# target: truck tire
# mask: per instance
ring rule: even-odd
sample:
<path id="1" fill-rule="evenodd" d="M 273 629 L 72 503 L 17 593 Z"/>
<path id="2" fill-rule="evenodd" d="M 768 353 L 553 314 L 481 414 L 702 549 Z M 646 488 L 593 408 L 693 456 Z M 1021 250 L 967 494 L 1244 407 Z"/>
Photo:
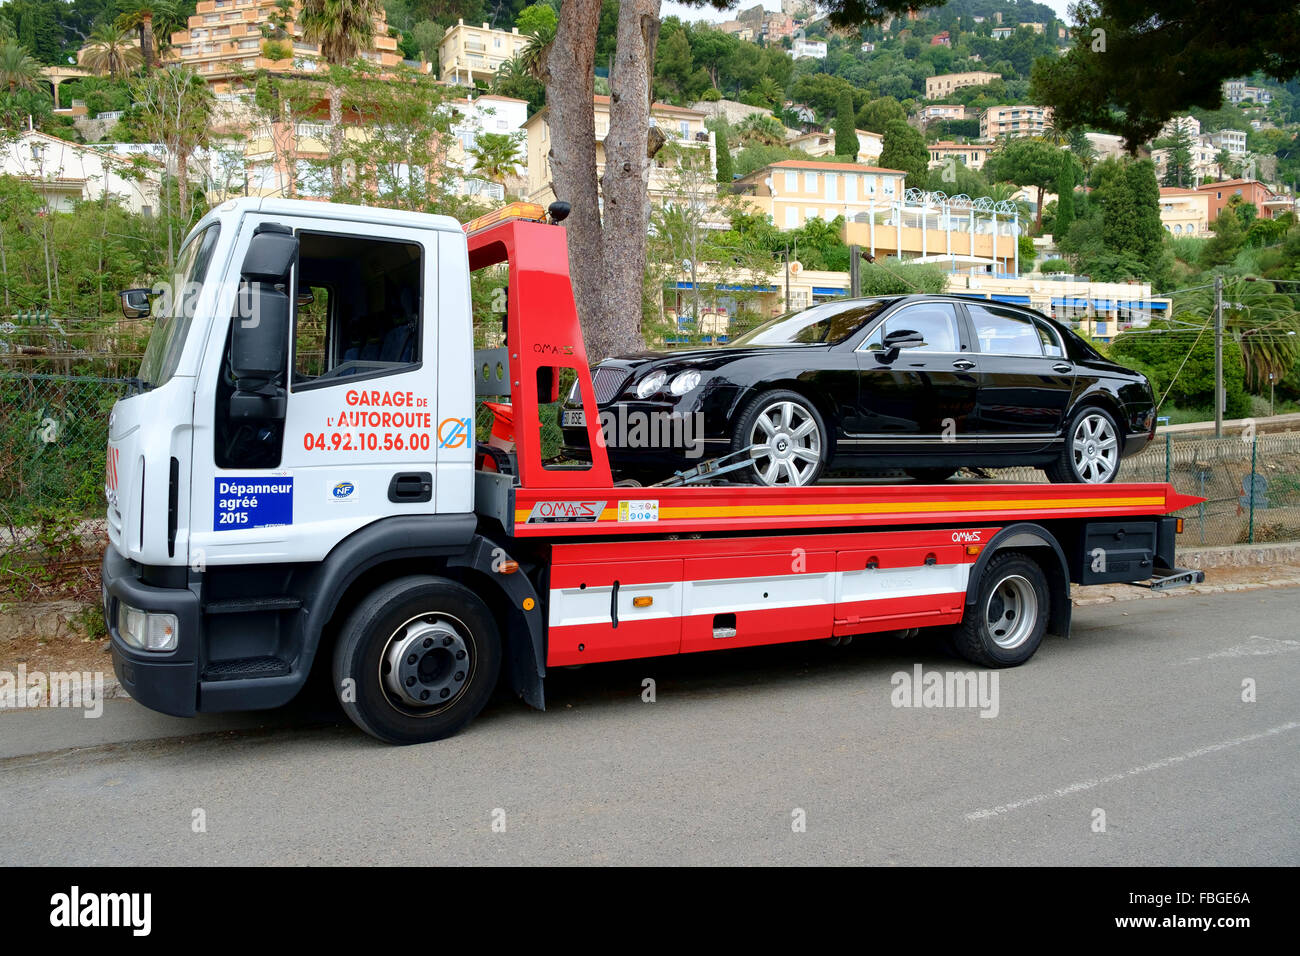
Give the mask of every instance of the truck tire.
<path id="1" fill-rule="evenodd" d="M 480 598 L 462 584 L 429 576 L 407 576 L 384 584 L 364 598 L 347 618 L 339 635 L 332 664 L 335 689 L 345 713 L 364 731 L 389 744 L 410 744 L 437 740 L 456 734 L 482 710 L 496 686 L 502 655 L 499 633 L 489 609 Z"/>
<path id="2" fill-rule="evenodd" d="M 1007 667 L 1020 665 L 1032 657 L 1044 637 L 1050 612 L 1050 594 L 1046 576 L 1039 565 L 1023 553 L 1010 551 L 994 556 L 983 569 L 977 591 L 977 600 L 952 632 L 953 647 L 959 655 L 975 663 L 990 667 Z"/>

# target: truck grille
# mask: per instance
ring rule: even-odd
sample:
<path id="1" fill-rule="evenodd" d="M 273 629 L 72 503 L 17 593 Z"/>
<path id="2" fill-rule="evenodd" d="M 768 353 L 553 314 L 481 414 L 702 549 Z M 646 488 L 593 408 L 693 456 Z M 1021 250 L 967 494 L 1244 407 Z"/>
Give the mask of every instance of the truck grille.
<path id="1" fill-rule="evenodd" d="M 595 371 L 593 379 L 593 385 L 596 403 L 600 405 L 604 405 L 615 397 L 630 376 L 627 370 L 615 367 L 598 366 Z"/>

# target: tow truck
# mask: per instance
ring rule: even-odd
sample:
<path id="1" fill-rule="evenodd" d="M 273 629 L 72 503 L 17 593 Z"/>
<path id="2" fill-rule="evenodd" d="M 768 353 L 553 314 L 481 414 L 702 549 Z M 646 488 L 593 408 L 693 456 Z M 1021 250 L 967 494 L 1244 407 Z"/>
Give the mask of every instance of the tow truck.
<path id="1" fill-rule="evenodd" d="M 345 712 L 363 731 L 394 745 L 430 741 L 456 733 L 479 713 L 501 679 L 530 706 L 544 710 L 547 672 L 572 665 L 946 627 L 956 652 L 985 668 L 1029 661 L 1046 634 L 1069 635 L 1071 583 L 1180 584 L 1195 575 L 1175 568 L 1176 511 L 1201 501 L 1164 484 L 826 484 L 785 488 L 738 485 L 707 468 L 661 486 L 636 486 L 610 472 L 571 283 L 562 209 L 515 205 L 464 226 L 449 217 L 316 202 L 251 198 L 225 202 L 195 226 L 178 257 L 176 289 L 122 292 L 128 315 L 157 315 L 134 393 L 117 402 L 110 417 L 105 479 L 109 540 L 102 566 L 103 602 L 117 678 L 138 703 L 170 715 L 275 708 L 295 698 L 313 672 L 329 679 Z M 559 462 L 545 454 L 541 432 L 564 377 L 586 408 L 587 460 Z M 503 266 L 508 278 L 502 346 L 476 350 L 470 272 Z M 508 398 L 515 442 L 476 442 L 477 405 Z"/>

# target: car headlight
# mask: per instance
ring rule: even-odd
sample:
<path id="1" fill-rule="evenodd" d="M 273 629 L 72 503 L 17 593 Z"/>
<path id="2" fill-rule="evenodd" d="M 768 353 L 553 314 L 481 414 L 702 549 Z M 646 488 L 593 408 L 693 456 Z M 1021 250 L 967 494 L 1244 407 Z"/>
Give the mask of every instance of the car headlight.
<path id="1" fill-rule="evenodd" d="M 118 602 L 117 626 L 119 635 L 125 643 L 142 650 L 161 652 L 175 650 L 178 643 L 178 620 L 176 614 L 148 612 Z"/>
<path id="2" fill-rule="evenodd" d="M 667 378 L 666 372 L 657 371 L 652 373 L 641 381 L 636 388 L 636 394 L 639 399 L 646 399 L 660 390 L 664 384 Z"/>
<path id="3" fill-rule="evenodd" d="M 681 396 L 693 389 L 699 384 L 701 377 L 700 371 L 690 370 L 678 374 L 671 382 L 669 388 L 670 393 L 675 396 Z"/>

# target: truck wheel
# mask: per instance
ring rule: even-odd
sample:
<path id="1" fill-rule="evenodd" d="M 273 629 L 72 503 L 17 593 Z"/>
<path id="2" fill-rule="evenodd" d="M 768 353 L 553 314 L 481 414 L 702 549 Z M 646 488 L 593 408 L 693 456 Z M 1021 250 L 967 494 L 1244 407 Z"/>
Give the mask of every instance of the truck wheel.
<path id="1" fill-rule="evenodd" d="M 363 730 L 386 743 L 407 744 L 433 741 L 456 734 L 481 711 L 495 688 L 501 664 L 501 643 L 494 619 L 483 601 L 465 586 L 429 576 L 408 576 L 386 583 L 367 596 L 349 616 L 338 637 L 333 662 L 334 688 L 347 715 Z"/>
<path id="2" fill-rule="evenodd" d="M 975 663 L 991 667 L 1007 667 L 1022 664 L 1033 656 L 1044 636 L 1049 616 L 1050 598 L 1046 576 L 1038 564 L 1022 553 L 1006 552 L 992 558 L 982 572 L 974 607 L 968 607 L 964 620 L 951 632 L 953 645 L 958 654 Z"/>

